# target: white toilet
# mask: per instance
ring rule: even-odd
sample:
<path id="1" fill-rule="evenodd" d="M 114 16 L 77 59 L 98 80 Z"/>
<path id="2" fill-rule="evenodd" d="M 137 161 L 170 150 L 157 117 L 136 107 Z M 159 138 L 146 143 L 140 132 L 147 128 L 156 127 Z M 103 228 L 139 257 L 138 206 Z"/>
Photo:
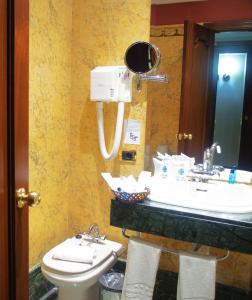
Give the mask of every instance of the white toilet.
<path id="1" fill-rule="evenodd" d="M 59 288 L 58 300 L 99 300 L 99 288 L 98 279 L 116 263 L 118 256 L 125 250 L 121 244 L 106 239 L 93 240 L 88 235 L 79 235 L 67 240 L 50 250 L 43 258 L 41 269 L 43 274 L 49 281 Z"/>

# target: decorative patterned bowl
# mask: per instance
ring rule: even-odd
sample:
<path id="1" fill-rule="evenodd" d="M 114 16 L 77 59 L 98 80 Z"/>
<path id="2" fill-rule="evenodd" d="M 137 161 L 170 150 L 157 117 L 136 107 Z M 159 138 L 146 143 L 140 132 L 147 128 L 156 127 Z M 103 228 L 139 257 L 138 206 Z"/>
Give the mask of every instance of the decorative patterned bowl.
<path id="1" fill-rule="evenodd" d="M 117 191 L 113 190 L 112 191 L 114 194 L 117 200 L 118 200 L 125 203 L 135 203 L 140 202 L 147 198 L 147 197 L 150 193 L 150 190 L 147 188 L 146 187 L 144 192 L 134 193 L 129 193 L 121 191 Z"/>

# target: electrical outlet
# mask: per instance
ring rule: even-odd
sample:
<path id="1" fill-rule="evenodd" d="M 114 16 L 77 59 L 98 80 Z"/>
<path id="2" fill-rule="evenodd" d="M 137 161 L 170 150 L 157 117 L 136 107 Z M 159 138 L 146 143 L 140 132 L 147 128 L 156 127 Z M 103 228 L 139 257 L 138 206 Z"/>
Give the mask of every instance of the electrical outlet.
<path id="1" fill-rule="evenodd" d="M 136 161 L 136 152 L 135 150 L 131 150 L 127 151 L 125 150 L 121 152 L 120 159 L 124 161 Z"/>

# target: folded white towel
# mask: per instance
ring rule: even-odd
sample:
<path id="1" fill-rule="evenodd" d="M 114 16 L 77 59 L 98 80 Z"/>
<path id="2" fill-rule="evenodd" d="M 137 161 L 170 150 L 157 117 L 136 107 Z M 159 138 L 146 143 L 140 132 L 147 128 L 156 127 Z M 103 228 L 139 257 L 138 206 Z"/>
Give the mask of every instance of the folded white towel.
<path id="1" fill-rule="evenodd" d="M 181 251 L 179 257 L 179 275 L 177 291 L 177 300 L 183 300 L 187 299 L 196 300 L 211 300 L 215 299 L 215 289 L 216 267 L 216 258 L 212 256 L 198 255 L 190 253 L 186 253 Z"/>
<path id="2" fill-rule="evenodd" d="M 95 252 L 92 248 L 85 246 L 81 245 L 69 244 L 64 244 L 66 245 L 61 245 L 61 247 L 55 249 L 52 256 L 53 259 L 75 262 L 81 263 L 92 264 L 95 256 Z"/>
<path id="3" fill-rule="evenodd" d="M 131 238 L 129 241 L 128 250 L 126 270 L 123 288 L 122 295 L 122 300 L 131 299 L 144 300 L 148 300 L 152 299 L 153 292 L 156 278 L 156 274 L 158 267 L 160 256 L 161 249 L 157 246 L 147 242 L 141 240 L 136 238 Z"/>

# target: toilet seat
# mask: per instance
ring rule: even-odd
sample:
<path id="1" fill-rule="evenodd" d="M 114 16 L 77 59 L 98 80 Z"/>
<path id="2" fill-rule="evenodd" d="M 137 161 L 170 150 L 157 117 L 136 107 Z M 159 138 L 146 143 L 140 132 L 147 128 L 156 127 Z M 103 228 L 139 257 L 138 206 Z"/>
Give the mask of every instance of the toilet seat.
<path id="1" fill-rule="evenodd" d="M 92 271 L 97 268 L 105 262 L 111 257 L 114 261 L 115 257 L 113 256 L 119 256 L 122 252 L 124 250 L 121 244 L 107 240 L 102 241 L 97 243 L 91 241 L 85 240 L 85 236 L 82 236 L 82 239 L 71 238 L 58 245 L 49 251 L 43 258 L 42 263 L 42 267 L 48 272 L 56 274 L 63 276 L 68 276 L 73 277 L 83 275 Z M 56 259 L 53 258 L 55 252 L 59 252 L 66 244 L 69 244 L 81 247 L 83 246 L 83 248 L 89 247 L 94 250 L 93 264 L 68 261 Z"/>
<path id="2" fill-rule="evenodd" d="M 93 262 L 92 264 L 86 263 L 74 262 L 56 259 L 53 258 L 55 250 L 56 251 L 60 251 L 60 247 L 61 249 L 67 241 L 65 241 L 51 250 L 44 256 L 43 260 L 43 264 L 48 268 L 53 271 L 62 273 L 71 274 L 83 273 L 89 271 L 94 268 L 96 267 L 103 262 L 110 256 L 112 255 L 112 251 L 110 247 L 105 247 L 104 246 L 103 251 L 95 251 L 95 255 L 93 258 Z"/>
<path id="3" fill-rule="evenodd" d="M 105 239 L 106 240 L 99 239 L 95 243 L 95 240 L 86 235 L 79 235 L 67 240 L 50 250 L 43 258 L 41 266 L 41 270 L 46 279 L 59 288 L 58 298 L 61 300 L 67 300 L 71 299 L 78 300 L 99 300 L 99 287 L 98 280 L 102 275 L 113 267 L 117 260 L 117 258 L 124 250 L 122 244 Z M 85 263 L 81 262 L 77 262 L 60 260 L 57 258 L 64 259 L 74 259 L 80 261 L 85 261 Z M 83 247 L 82 249 L 87 251 L 82 256 L 82 251 L 76 250 L 77 246 Z M 56 250 L 57 259 L 53 258 L 54 253 Z M 64 245 L 69 245 L 69 244 L 74 246 L 68 247 L 68 246 L 64 248 Z M 91 247 L 88 250 L 87 247 Z"/>

